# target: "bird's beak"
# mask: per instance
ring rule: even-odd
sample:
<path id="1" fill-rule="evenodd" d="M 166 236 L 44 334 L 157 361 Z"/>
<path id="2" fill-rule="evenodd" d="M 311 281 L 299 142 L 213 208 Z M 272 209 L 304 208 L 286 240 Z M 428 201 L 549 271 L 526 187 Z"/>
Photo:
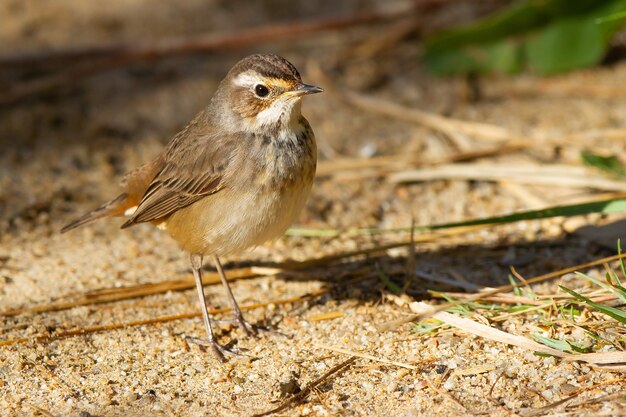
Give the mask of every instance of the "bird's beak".
<path id="1" fill-rule="evenodd" d="M 319 87 L 302 83 L 301 82 L 296 89 L 289 91 L 290 95 L 297 96 L 301 96 L 311 94 L 319 93 L 325 91 L 320 87 Z"/>

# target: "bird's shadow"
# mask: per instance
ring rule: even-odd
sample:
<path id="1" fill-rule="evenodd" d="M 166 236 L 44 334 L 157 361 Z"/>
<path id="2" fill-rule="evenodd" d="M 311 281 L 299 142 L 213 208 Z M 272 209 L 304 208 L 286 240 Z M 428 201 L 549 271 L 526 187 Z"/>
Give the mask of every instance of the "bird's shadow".
<path id="1" fill-rule="evenodd" d="M 508 243 L 462 245 L 431 250 L 418 248 L 413 256 L 402 255 L 392 256 L 385 254 L 357 257 L 310 268 L 289 270 L 279 274 L 276 278 L 291 282 L 313 280 L 322 281 L 329 290 L 330 296 L 317 298 L 315 303 L 325 303 L 331 300 L 338 302 L 349 299 L 365 302 L 379 301 L 384 293 L 405 294 L 416 300 L 432 299 L 432 292 L 475 292 L 484 287 L 496 287 L 509 284 L 512 268 L 525 279 L 552 272 L 614 254 L 614 250 L 592 243 L 574 235 L 567 235 L 560 238 L 529 241 L 516 241 Z M 251 266 L 280 267 L 279 263 L 246 261 L 229 263 L 226 268 Z"/>

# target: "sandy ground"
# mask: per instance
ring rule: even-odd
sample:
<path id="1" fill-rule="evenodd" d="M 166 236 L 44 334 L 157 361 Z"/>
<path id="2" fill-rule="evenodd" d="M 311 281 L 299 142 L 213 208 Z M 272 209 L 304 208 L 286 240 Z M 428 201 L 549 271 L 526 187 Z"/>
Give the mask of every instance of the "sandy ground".
<path id="1" fill-rule="evenodd" d="M 270 276 L 236 281 L 232 286 L 241 305 L 275 302 L 245 313 L 252 322 L 272 322 L 279 332 L 248 338 L 236 327 L 221 325 L 220 341 L 243 350 L 251 357 L 220 363 L 209 353 L 185 342 L 185 336 L 203 335 L 201 320 L 195 317 L 95 331 L 70 337 L 53 337 L 66 331 L 198 312 L 195 289 L 177 290 L 102 304 L 89 304 L 57 311 L 0 316 L 0 340 L 25 339 L 0 348 L 0 416 L 39 415 L 70 416 L 243 416 L 270 410 L 350 356 L 326 350 L 321 345 L 335 346 L 413 365 L 416 370 L 360 359 L 316 388 L 303 403 L 293 405 L 279 415 L 298 416 L 542 415 L 564 409 L 540 410 L 580 389 L 569 415 L 617 415 L 625 411 L 618 400 L 589 401 L 624 388 L 620 375 L 579 364 L 536 356 L 530 352 L 449 330 L 432 335 L 415 333 L 410 323 L 392 331 L 381 331 L 378 325 L 408 315 L 406 301 L 428 297 L 427 290 L 458 291 L 458 286 L 440 284 L 435 278 L 462 279 L 479 287 L 506 284 L 510 265 L 528 277 L 609 255 L 611 251 L 574 234 L 565 220 L 526 222 L 452 236 L 416 246 L 415 260 L 402 248 Z M 167 235 L 145 224 L 120 232 L 118 219 L 103 221 L 63 236 L 57 231 L 71 219 L 117 193 L 117 182 L 127 170 L 150 159 L 205 104 L 229 66 L 252 49 L 192 58 L 181 58 L 104 73 L 42 98 L 0 109 L 0 305 L 3 312 L 75 300 L 94 291 L 189 279 L 188 259 Z M 530 77 L 482 80 L 483 98 L 470 102 L 465 81 L 436 79 L 419 68 L 415 40 L 407 40 L 367 61 L 348 57 L 331 76 L 334 83 L 417 108 L 462 119 L 493 123 L 536 141 L 528 150 L 491 159 L 503 164 L 523 162 L 578 164 L 579 147 L 544 145 L 545 138 L 598 129 L 626 129 L 626 106 L 620 100 L 509 94 L 510 88 L 540 82 Z M 279 20 L 358 12 L 366 2 L 348 2 L 340 7 L 270 2 L 170 2 L 157 9 L 147 0 L 109 1 L 106 9 L 78 0 L 62 2 L 31 0 L 0 3 L 2 53 L 113 40 L 128 41 L 232 29 L 234 19 L 243 27 Z M 383 178 L 353 173 L 318 178 L 298 225 L 318 228 L 395 227 L 446 222 L 502 214 L 591 194 L 586 190 L 527 185 L 525 199 L 519 189 L 489 182 L 433 181 L 395 187 Z M 478 147 L 491 145 L 463 137 L 452 140 L 423 127 L 355 109 L 331 91 L 308 99 L 303 109 L 320 142 L 320 161 L 409 153 L 429 162 L 455 152 L 463 141 Z M 349 237 L 288 237 L 228 260 L 227 268 L 272 267 L 289 260 L 306 260 L 407 239 L 406 235 Z M 298 65 L 306 82 L 324 85 L 314 65 L 373 35 L 354 30 L 297 41 L 266 45 L 259 49 L 281 53 Z M 574 84 L 619 86 L 626 75 L 626 63 L 565 77 Z M 510 319 L 493 325 L 509 332 L 527 335 L 544 331 L 539 320 Z M 413 261 L 418 272 L 403 297 L 393 296 L 380 279 L 380 271 L 401 286 Z M 607 153 L 623 153 L 623 142 L 600 137 L 583 145 Z M 206 291 L 212 308 L 229 306 L 221 287 L 208 285 Z M 537 286 L 537 293 L 555 293 L 556 282 Z M 478 367 L 485 370 L 467 374 L 459 371 Z M 576 224 L 602 220 L 589 216 Z M 575 284 L 574 276 L 559 281 Z"/>

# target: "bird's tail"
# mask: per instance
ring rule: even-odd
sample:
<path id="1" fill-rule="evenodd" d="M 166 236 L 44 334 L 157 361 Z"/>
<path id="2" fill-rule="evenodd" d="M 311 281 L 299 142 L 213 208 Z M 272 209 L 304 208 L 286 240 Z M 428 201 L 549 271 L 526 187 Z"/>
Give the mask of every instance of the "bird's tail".
<path id="1" fill-rule="evenodd" d="M 123 214 L 129 205 L 127 193 L 123 193 L 114 199 L 107 202 L 96 209 L 80 217 L 62 228 L 61 233 L 67 232 L 73 229 L 92 222 L 103 217 L 109 217 Z"/>

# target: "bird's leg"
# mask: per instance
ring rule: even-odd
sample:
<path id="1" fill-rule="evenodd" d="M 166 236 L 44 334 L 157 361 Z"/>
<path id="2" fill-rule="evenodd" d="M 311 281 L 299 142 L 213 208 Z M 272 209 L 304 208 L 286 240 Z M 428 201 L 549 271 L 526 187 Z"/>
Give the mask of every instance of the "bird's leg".
<path id="1" fill-rule="evenodd" d="M 205 346 L 210 346 L 220 361 L 224 361 L 224 357 L 227 355 L 234 356 L 240 356 L 239 354 L 221 345 L 216 341 L 212 327 L 210 318 L 208 314 L 206 301 L 201 277 L 202 259 L 202 255 L 196 254 L 191 254 L 190 259 L 201 307 L 202 314 L 207 337 L 206 339 L 189 337 L 187 338 L 190 342 Z"/>
<path id="2" fill-rule="evenodd" d="M 233 294 L 224 272 L 223 268 L 219 259 L 217 255 L 213 255 L 213 260 L 215 264 L 222 283 L 226 289 L 227 293 L 233 312 L 234 319 L 240 327 L 248 336 L 252 336 L 257 334 L 259 329 L 258 327 L 251 324 L 244 319 L 241 311 Z"/>

